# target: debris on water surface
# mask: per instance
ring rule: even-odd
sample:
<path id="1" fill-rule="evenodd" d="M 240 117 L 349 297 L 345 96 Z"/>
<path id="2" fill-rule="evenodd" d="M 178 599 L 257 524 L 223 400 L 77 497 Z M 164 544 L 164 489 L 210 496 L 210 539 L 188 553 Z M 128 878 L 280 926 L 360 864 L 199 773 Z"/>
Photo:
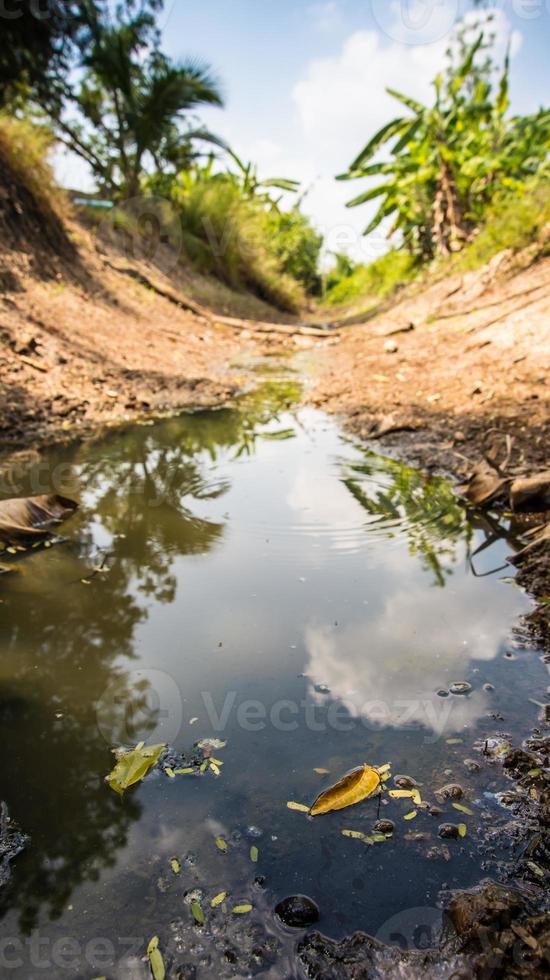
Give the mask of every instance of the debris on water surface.
<path id="1" fill-rule="evenodd" d="M 458 695 L 464 695 L 470 693 L 472 690 L 472 686 L 468 682 L 462 681 L 454 682 L 449 686 L 449 690 L 451 694 Z"/>
<path id="2" fill-rule="evenodd" d="M 441 838 L 452 839 L 456 839 L 460 834 L 458 826 L 450 823 L 446 823 L 439 826 L 438 830 L 438 834 Z"/>
<path id="3" fill-rule="evenodd" d="M 193 917 L 195 921 L 198 925 L 203 925 L 205 920 L 205 916 L 200 904 L 197 900 L 191 901 L 191 910 Z"/>
<path id="4" fill-rule="evenodd" d="M 323 694 L 329 694 L 331 693 L 330 688 L 325 684 L 321 683 L 319 684 L 315 684 L 314 687 L 315 692 Z"/>
<path id="5" fill-rule="evenodd" d="M 310 813 L 310 808 L 306 805 L 291 801 L 289 801 L 286 805 L 288 809 L 294 810 L 299 812 Z"/>
<path id="6" fill-rule="evenodd" d="M 195 747 L 201 750 L 205 755 L 210 754 L 215 751 L 218 751 L 226 747 L 227 742 L 216 738 L 205 738 L 195 742 Z"/>
<path id="7" fill-rule="evenodd" d="M 165 976 L 165 968 L 163 958 L 159 948 L 159 940 L 157 936 L 154 936 L 150 941 L 147 948 L 147 954 L 149 961 L 151 972 L 154 980 L 164 980 Z"/>
<path id="8" fill-rule="evenodd" d="M 228 895 L 227 891 L 222 891 L 213 898 L 210 903 L 211 908 L 216 908 L 224 902 Z"/>
<path id="9" fill-rule="evenodd" d="M 147 746 L 141 741 L 133 750 L 127 751 L 120 749 L 114 750 L 117 762 L 111 773 L 106 777 L 106 781 L 115 792 L 122 798 L 124 791 L 132 785 L 142 780 L 153 766 L 157 763 L 162 753 L 166 748 L 165 744 Z"/>
<path id="10" fill-rule="evenodd" d="M 339 810 L 358 803 L 367 798 L 377 791 L 381 782 L 381 778 L 377 769 L 366 764 L 356 768 L 346 774 L 332 786 L 325 790 L 316 798 L 309 811 L 312 816 L 319 815 L 335 810 Z"/>
<path id="11" fill-rule="evenodd" d="M 0 501 L 0 541 L 10 545 L 29 540 L 40 541 L 46 541 L 50 535 L 47 525 L 61 522 L 71 515 L 78 507 L 77 502 L 57 494 L 30 497 L 12 498 Z"/>

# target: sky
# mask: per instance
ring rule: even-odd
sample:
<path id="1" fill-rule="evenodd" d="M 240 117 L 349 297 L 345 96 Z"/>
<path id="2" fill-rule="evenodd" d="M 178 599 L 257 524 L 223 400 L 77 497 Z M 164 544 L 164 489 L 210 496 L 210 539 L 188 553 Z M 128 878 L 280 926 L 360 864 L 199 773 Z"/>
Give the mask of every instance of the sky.
<path id="1" fill-rule="evenodd" d="M 383 235 L 378 232 L 366 239 L 361 236 L 375 205 L 347 210 L 344 203 L 362 190 L 365 182 L 335 182 L 335 175 L 344 171 L 376 129 L 400 113 L 399 105 L 384 91 L 388 85 L 423 101 L 430 98 L 431 82 L 444 63 L 445 53 L 455 23 L 475 16 L 470 0 L 276 0 L 167 0 L 159 19 L 164 50 L 176 60 L 196 56 L 212 65 L 222 85 L 226 108 L 202 110 L 201 120 L 230 143 L 240 157 L 258 163 L 260 176 L 284 176 L 300 180 L 306 193 L 302 206 L 325 236 L 327 251 L 346 251 L 359 260 L 371 261 L 388 248 Z M 500 56 L 511 43 L 512 62 L 511 77 L 512 112 L 532 112 L 550 100 L 550 0 L 497 0 L 492 6 Z M 62 183 L 91 187 L 79 162 L 59 156 L 56 165 Z"/>

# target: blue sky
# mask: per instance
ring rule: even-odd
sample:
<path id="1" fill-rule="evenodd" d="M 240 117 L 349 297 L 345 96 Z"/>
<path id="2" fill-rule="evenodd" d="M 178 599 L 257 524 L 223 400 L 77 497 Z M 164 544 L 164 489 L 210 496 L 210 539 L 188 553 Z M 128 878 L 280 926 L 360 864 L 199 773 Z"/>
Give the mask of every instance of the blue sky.
<path id="1" fill-rule="evenodd" d="M 370 217 L 367 208 L 347 210 L 344 202 L 356 192 L 356 184 L 337 184 L 332 177 L 344 169 L 375 129 L 395 114 L 396 105 L 384 92 L 387 84 L 422 99 L 430 97 L 430 82 L 441 66 L 454 23 L 473 14 L 470 0 L 277 0 L 167 0 L 160 18 L 164 48 L 175 60 L 195 55 L 209 62 L 220 76 L 226 100 L 225 110 L 207 110 L 200 115 L 212 130 L 224 136 L 239 154 L 258 163 L 264 176 L 281 175 L 300 179 L 309 190 L 303 205 L 328 238 L 329 248 L 347 250 L 364 259 L 374 258 L 385 246 L 380 236 L 362 241 L 361 232 Z M 492 5 L 501 54 L 512 39 L 512 110 L 529 113 L 550 100 L 550 0 L 498 0 Z M 59 163 L 60 177 L 74 181 L 76 170 L 73 164 Z"/>

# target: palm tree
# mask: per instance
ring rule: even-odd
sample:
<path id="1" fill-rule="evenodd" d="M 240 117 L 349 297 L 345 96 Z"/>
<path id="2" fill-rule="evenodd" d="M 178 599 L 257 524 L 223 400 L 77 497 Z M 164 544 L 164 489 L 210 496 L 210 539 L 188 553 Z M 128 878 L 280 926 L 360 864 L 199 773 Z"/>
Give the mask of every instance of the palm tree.
<path id="1" fill-rule="evenodd" d="M 195 154 L 194 145 L 197 139 L 225 145 L 207 130 L 198 125 L 190 113 L 201 105 L 222 106 L 223 100 L 218 82 L 207 65 L 194 61 L 174 65 L 159 49 L 154 14 L 144 11 L 126 20 L 121 14 L 113 25 L 103 22 L 97 26 L 94 43 L 82 59 L 83 76 L 76 88 L 67 80 L 64 84 L 64 103 L 71 109 L 47 106 L 54 118 L 59 139 L 88 163 L 103 190 L 117 198 L 134 196 L 139 193 L 142 177 L 152 165 L 158 170 L 169 168 L 176 172 L 186 166 Z"/>

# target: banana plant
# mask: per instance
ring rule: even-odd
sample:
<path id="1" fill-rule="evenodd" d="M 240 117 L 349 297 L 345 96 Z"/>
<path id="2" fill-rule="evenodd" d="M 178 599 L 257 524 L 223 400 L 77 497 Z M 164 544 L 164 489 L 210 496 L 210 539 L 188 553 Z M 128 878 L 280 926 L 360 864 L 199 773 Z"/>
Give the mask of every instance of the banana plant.
<path id="1" fill-rule="evenodd" d="M 491 45 L 481 30 L 474 42 L 464 47 L 459 62 L 434 80 L 434 100 L 432 105 L 425 105 L 407 95 L 388 88 L 388 92 L 407 112 L 391 120 L 372 136 L 346 172 L 337 178 L 341 180 L 382 177 L 384 182 L 370 187 L 348 202 L 348 207 L 356 207 L 381 198 L 377 211 L 363 233 L 368 235 L 384 222 L 389 221 L 388 238 L 398 232 L 406 248 L 423 260 L 457 251 L 472 237 L 495 193 L 513 187 L 545 165 L 550 147 L 550 114 L 547 109 L 528 117 L 507 117 L 509 105 L 509 56 L 508 52 L 494 93 L 493 88 L 493 64 L 489 58 L 480 66 L 476 57 Z M 388 146 L 391 151 L 387 160 L 376 159 Z"/>

